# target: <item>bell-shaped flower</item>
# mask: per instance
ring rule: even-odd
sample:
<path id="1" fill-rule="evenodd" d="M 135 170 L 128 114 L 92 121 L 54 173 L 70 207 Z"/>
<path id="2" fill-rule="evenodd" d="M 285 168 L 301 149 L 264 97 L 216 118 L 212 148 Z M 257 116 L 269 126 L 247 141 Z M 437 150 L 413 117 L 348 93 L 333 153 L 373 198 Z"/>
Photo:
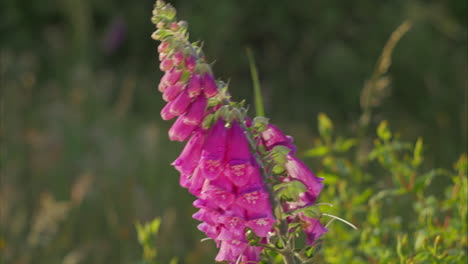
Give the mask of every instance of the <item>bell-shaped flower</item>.
<path id="1" fill-rule="evenodd" d="M 307 188 L 310 194 L 315 198 L 318 196 L 323 187 L 323 178 L 320 178 L 314 175 L 310 169 L 300 160 L 288 153 L 286 162 L 284 165 L 288 174 L 288 176 L 301 181 Z"/>
<path id="2" fill-rule="evenodd" d="M 190 176 L 190 181 L 189 192 L 194 195 L 198 197 L 200 197 L 202 189 L 206 180 L 199 166 L 194 171 L 191 177 Z"/>
<path id="3" fill-rule="evenodd" d="M 186 114 L 184 114 L 184 122 L 187 124 L 197 125 L 197 126 L 202 122 L 204 117 L 205 117 L 207 105 L 207 100 L 203 95 L 199 95 L 195 100 L 190 106 Z"/>
<path id="4" fill-rule="evenodd" d="M 220 231 L 218 230 L 221 229 L 217 226 L 214 226 L 204 222 L 200 224 L 196 227 L 201 231 L 204 232 L 207 236 L 213 239 L 214 239 L 218 236 Z"/>
<path id="5" fill-rule="evenodd" d="M 204 143 L 205 135 L 201 130 L 197 130 L 193 135 L 187 143 L 179 156 L 172 164 L 181 174 L 191 175 L 195 169 L 198 165 L 200 160 L 202 148 Z"/>
<path id="6" fill-rule="evenodd" d="M 279 145 L 283 145 L 289 148 L 294 152 L 295 152 L 295 147 L 292 143 L 292 137 L 288 136 L 287 136 L 278 128 L 274 125 L 269 123 L 267 129 L 261 132 L 261 137 L 263 141 L 263 143 L 268 150 L 270 150 L 275 146 Z"/>
<path id="7" fill-rule="evenodd" d="M 205 73 L 201 80 L 202 82 L 203 89 L 204 93 L 207 98 L 210 98 L 218 94 L 219 91 L 218 90 L 216 82 L 214 78 L 211 74 L 207 73 Z"/>
<path id="8" fill-rule="evenodd" d="M 251 165 L 250 162 L 252 154 L 251 154 L 248 141 L 244 132 L 237 121 L 234 121 L 228 133 L 228 140 L 226 156 L 227 165 L 224 174 L 237 186 L 242 186 L 246 185 L 249 181 L 251 177 L 255 176 L 256 168 Z"/>
<path id="9" fill-rule="evenodd" d="M 245 250 L 243 251 L 242 256 L 241 263 L 243 264 L 247 264 L 258 263 L 260 260 L 260 256 L 262 249 L 262 247 L 247 246 Z"/>
<path id="10" fill-rule="evenodd" d="M 228 182 L 213 182 L 209 180 L 205 181 L 201 191 L 201 198 L 209 201 L 214 204 L 218 207 L 224 210 L 228 209 L 233 203 L 235 199 L 235 195 L 229 187 L 226 187 L 230 184 Z M 217 183 L 222 183 L 218 185 Z"/>
<path id="11" fill-rule="evenodd" d="M 235 240 L 229 241 L 231 240 L 226 240 L 221 242 L 220 250 L 219 251 L 215 259 L 215 260 L 220 262 L 225 261 L 229 263 L 229 264 L 233 264 L 236 263 L 243 251 L 248 247 L 247 243 Z"/>
<path id="12" fill-rule="evenodd" d="M 237 194 L 236 204 L 249 212 L 253 214 L 260 212 L 271 212 L 271 206 L 269 202 L 269 197 L 265 190 L 261 189 L 257 189 L 250 191 Z"/>
<path id="13" fill-rule="evenodd" d="M 215 210 L 205 207 L 206 208 L 202 208 L 194 214 L 191 216 L 195 219 L 200 221 L 205 222 L 213 226 L 218 224 L 219 222 L 219 218 L 222 217 L 220 213 L 216 210 Z"/>
<path id="14" fill-rule="evenodd" d="M 257 236 L 262 237 L 266 237 L 269 231 L 270 232 L 275 222 L 275 220 L 271 217 L 263 217 L 261 218 L 249 220 L 246 224 L 246 226 L 250 228 Z"/>
<path id="15" fill-rule="evenodd" d="M 301 223 L 302 228 L 303 230 L 306 235 L 306 243 L 311 246 L 315 244 L 318 239 L 325 233 L 328 231 L 325 227 L 324 228 L 318 219 L 311 218 L 301 213 L 299 216 Z"/>
<path id="16" fill-rule="evenodd" d="M 170 129 L 168 134 L 171 141 L 180 141 L 182 142 L 188 139 L 188 138 L 192 133 L 196 127 L 192 125 L 188 125 L 183 122 L 183 117 L 179 117 L 174 123 Z"/>
<path id="17" fill-rule="evenodd" d="M 185 88 L 174 100 L 173 99 L 170 109 L 170 113 L 174 115 L 175 116 L 179 116 L 184 113 L 185 113 L 187 109 L 191 102 L 191 99 L 188 94 Z"/>
<path id="18" fill-rule="evenodd" d="M 228 240 L 238 240 L 240 241 L 245 240 L 245 221 L 243 218 L 235 216 L 220 216 L 218 222 L 222 224 L 220 233 L 216 239 L 221 241 Z"/>
<path id="19" fill-rule="evenodd" d="M 203 171 L 204 175 L 207 179 L 213 179 L 217 178 L 219 174 L 223 171 L 225 164 L 225 157 L 227 134 L 227 130 L 225 124 L 223 120 L 219 119 L 211 128 L 205 142 L 202 154 L 201 164 L 200 165 Z"/>

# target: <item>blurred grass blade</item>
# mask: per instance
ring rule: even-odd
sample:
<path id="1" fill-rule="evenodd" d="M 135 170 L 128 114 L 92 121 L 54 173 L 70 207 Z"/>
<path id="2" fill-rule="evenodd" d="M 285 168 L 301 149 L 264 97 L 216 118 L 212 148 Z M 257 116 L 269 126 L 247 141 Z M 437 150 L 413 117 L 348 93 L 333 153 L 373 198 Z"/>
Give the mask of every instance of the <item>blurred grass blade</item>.
<path id="1" fill-rule="evenodd" d="M 255 64 L 255 60 L 251 49 L 250 48 L 246 48 L 247 55 L 249 60 L 249 64 L 252 78 L 254 91 L 254 95 L 256 114 L 258 116 L 265 116 L 264 111 L 263 100 L 261 92 L 260 86 L 257 69 Z"/>

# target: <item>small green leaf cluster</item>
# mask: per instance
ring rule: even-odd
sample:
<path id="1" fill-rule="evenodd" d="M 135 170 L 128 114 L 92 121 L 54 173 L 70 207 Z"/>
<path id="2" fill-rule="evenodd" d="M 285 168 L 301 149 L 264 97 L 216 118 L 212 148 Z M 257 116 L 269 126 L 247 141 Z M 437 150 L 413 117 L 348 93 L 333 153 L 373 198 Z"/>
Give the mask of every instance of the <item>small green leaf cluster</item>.
<path id="1" fill-rule="evenodd" d="M 463 154 L 451 170 L 431 168 L 423 163 L 424 159 L 423 153 L 424 147 L 422 137 L 413 143 L 402 140 L 397 133 L 392 133 L 386 121 L 381 122 L 377 129 L 377 136 L 373 142 L 362 138 L 345 138 L 334 135 L 333 124 L 326 115 L 320 114 L 318 120 L 320 137 L 305 155 L 320 161 L 317 175 L 325 178 L 325 188 L 321 195 L 320 200 L 332 203 L 334 207 L 326 210 L 334 214 L 342 216 L 358 226 L 358 231 L 352 230 L 343 225 L 328 225 L 329 231 L 324 238 L 326 245 L 320 258 L 325 263 L 467 263 L 467 197 L 468 193 L 467 172 L 467 155 Z"/>
<path id="2" fill-rule="evenodd" d="M 143 249 L 143 260 L 138 264 L 157 264 L 161 263 L 156 260 L 158 252 L 156 246 L 156 237 L 159 231 L 161 220 L 160 218 L 156 218 L 151 221 L 143 224 L 139 223 L 135 224 L 136 229 L 139 243 Z M 170 264 L 177 264 L 177 258 L 173 258 L 170 262 Z"/>

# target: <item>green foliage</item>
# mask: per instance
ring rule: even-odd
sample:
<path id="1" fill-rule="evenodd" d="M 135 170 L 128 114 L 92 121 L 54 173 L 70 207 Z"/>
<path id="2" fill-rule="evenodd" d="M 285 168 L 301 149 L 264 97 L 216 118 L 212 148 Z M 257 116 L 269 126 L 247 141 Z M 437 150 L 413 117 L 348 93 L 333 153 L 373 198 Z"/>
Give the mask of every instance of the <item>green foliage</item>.
<path id="1" fill-rule="evenodd" d="M 334 207 L 330 210 L 336 215 L 343 216 L 359 227 L 359 231 L 355 231 L 337 224 L 329 225 L 329 232 L 325 237 L 326 243 L 322 257 L 325 263 L 463 263 L 467 261 L 466 249 L 467 245 L 467 194 L 468 188 L 466 170 L 467 157 L 464 153 L 455 165 L 454 170 L 438 169 L 427 169 L 423 162 L 423 141 L 420 137 L 414 144 L 400 139 L 398 135 L 391 132 L 387 122 L 383 121 L 377 126 L 377 137 L 372 148 L 366 148 L 366 142 L 355 138 L 337 138 L 330 129 L 320 133 L 321 137 L 306 154 L 319 160 L 321 165 L 317 175 L 325 177 L 326 187 L 319 200 L 333 203 Z M 321 114 L 319 118 L 319 126 L 333 127 L 329 118 Z M 437 181 L 439 185 L 430 184 Z M 335 147 L 345 145 L 350 147 Z M 440 185 L 444 188 L 443 194 Z"/>
<path id="2" fill-rule="evenodd" d="M 143 224 L 137 223 L 135 224 L 138 236 L 138 240 L 140 244 L 143 249 L 143 260 L 138 264 L 155 264 L 162 263 L 157 261 L 158 252 L 156 248 L 156 237 L 159 231 L 161 220 L 160 218 L 156 218 L 151 221 L 142 225 Z M 170 264 L 177 264 L 178 261 L 176 257 L 171 259 Z"/>

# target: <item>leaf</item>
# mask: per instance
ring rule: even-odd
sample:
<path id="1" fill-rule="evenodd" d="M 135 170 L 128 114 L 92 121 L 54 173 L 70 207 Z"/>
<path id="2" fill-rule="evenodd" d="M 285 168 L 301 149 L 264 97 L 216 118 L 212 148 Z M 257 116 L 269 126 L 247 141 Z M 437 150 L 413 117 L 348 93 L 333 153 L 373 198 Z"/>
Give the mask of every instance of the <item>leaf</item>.
<path id="1" fill-rule="evenodd" d="M 298 180 L 294 180 L 292 181 L 286 182 L 274 185 L 273 188 L 277 192 L 278 196 L 282 199 L 292 201 L 290 200 L 295 201 L 299 198 L 299 194 L 304 192 L 307 191 L 307 187 L 300 181 Z"/>
<path id="2" fill-rule="evenodd" d="M 323 113 L 319 113 L 318 116 L 318 122 L 319 132 L 322 137 L 326 138 L 330 138 L 332 134 L 333 130 L 333 124 L 332 122 L 327 115 Z"/>
<path id="3" fill-rule="evenodd" d="M 421 163 L 423 159 L 422 155 L 423 149 L 423 141 L 421 137 L 419 137 L 415 145 L 414 150 L 412 165 L 416 167 L 418 167 Z"/>
<path id="4" fill-rule="evenodd" d="M 316 147 L 307 151 L 305 154 L 306 157 L 312 157 L 323 156 L 329 153 L 329 148 L 326 146 L 320 146 Z"/>
<path id="5" fill-rule="evenodd" d="M 353 147 L 357 144 L 357 140 L 355 139 L 348 139 L 344 140 L 342 139 L 338 139 L 335 144 L 334 148 L 339 152 L 345 152 L 349 150 L 349 149 Z"/>
<path id="6" fill-rule="evenodd" d="M 378 137 L 384 141 L 387 141 L 391 139 L 392 133 L 389 131 L 388 126 L 388 122 L 384 120 L 379 125 L 377 129 L 377 133 Z"/>

